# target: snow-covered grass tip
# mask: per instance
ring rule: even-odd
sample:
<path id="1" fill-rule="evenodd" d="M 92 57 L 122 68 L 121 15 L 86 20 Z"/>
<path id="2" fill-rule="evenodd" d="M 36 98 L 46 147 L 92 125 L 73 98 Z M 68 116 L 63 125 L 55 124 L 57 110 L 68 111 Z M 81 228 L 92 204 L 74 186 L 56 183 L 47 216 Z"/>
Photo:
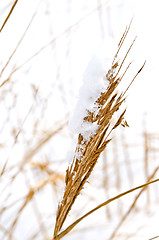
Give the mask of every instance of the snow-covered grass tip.
<path id="1" fill-rule="evenodd" d="M 124 118 L 124 115 L 126 110 L 125 108 L 121 114 L 114 124 L 112 120 L 114 115 L 119 109 L 122 104 L 125 100 L 125 94 L 132 83 L 142 69 L 144 65 L 142 67 L 137 73 L 129 84 L 127 88 L 123 92 L 119 92 L 118 86 L 122 80 L 126 73 L 130 65 L 130 64 L 123 70 L 123 64 L 134 43 L 134 40 L 127 51 L 122 61 L 118 62 L 118 55 L 130 28 L 130 24 L 126 29 L 118 45 L 118 49 L 113 60 L 110 68 L 102 79 L 99 79 L 100 82 L 95 84 L 92 88 L 92 94 L 95 94 L 88 98 L 86 104 L 79 106 L 78 112 L 82 113 L 76 118 L 78 122 L 73 127 L 74 131 L 78 133 L 78 141 L 75 152 L 73 160 L 71 164 L 66 171 L 65 182 L 66 185 L 63 197 L 58 207 L 55 226 L 54 231 L 54 235 L 53 239 L 60 239 L 64 236 L 73 228 L 73 224 L 61 233 L 60 232 L 69 212 L 81 190 L 88 179 L 94 168 L 100 155 L 105 149 L 110 140 L 110 133 L 120 125 L 125 127 L 129 125 Z M 94 89 L 96 85 L 97 89 Z M 96 69 L 93 70 L 95 73 Z M 121 73 L 121 68 L 122 70 L 122 76 Z"/>

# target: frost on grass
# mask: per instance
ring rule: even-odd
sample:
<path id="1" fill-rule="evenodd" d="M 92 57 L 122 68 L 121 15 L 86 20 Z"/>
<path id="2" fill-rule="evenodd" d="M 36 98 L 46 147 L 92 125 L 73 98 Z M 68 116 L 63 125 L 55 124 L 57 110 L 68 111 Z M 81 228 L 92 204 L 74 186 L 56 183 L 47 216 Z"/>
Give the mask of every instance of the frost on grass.
<path id="1" fill-rule="evenodd" d="M 79 91 L 79 94 L 77 102 L 74 110 L 72 114 L 69 122 L 69 126 L 70 130 L 74 133 L 80 134 L 82 135 L 84 140 L 89 141 L 89 139 L 95 135 L 99 127 L 97 123 L 98 122 L 92 122 L 87 120 L 85 117 L 89 115 L 87 114 L 92 112 L 93 116 L 97 116 L 100 107 L 96 101 L 99 97 L 100 97 L 101 93 L 106 91 L 108 85 L 108 81 L 106 77 L 106 74 L 111 65 L 112 59 L 103 57 L 106 55 L 104 51 L 98 50 L 97 52 L 93 54 L 92 58 L 88 64 L 83 76 L 83 82 L 81 87 Z"/>

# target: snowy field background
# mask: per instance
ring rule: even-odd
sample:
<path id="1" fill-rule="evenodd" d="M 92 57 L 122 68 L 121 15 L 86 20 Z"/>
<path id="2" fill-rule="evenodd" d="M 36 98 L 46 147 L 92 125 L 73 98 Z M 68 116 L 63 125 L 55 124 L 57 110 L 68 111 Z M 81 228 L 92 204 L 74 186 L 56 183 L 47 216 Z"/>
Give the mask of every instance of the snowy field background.
<path id="1" fill-rule="evenodd" d="M 105 153 L 101 156 L 88 183 L 75 203 L 64 226 L 66 227 L 80 216 L 99 204 L 116 195 L 133 187 L 143 184 L 159 165 L 159 121 L 158 106 L 159 98 L 158 69 L 159 43 L 158 24 L 159 20 L 158 9 L 159 5 L 157 0 L 148 1 L 138 0 L 97 0 L 80 1 L 72 0 L 33 0 L 19 0 L 12 14 L 0 34 L 0 173 L 0 239 L 9 240 L 46 240 L 52 238 L 57 206 L 64 190 L 64 176 L 68 165 L 72 159 L 78 136 L 72 132 L 68 126 L 68 122 L 78 100 L 78 93 L 84 77 L 92 77 L 101 73 L 104 65 L 106 72 L 117 49 L 117 45 L 125 28 L 133 18 L 132 25 L 123 50 L 123 55 L 137 34 L 137 38 L 127 62 L 134 60 L 127 76 L 131 79 L 140 68 L 146 58 L 146 64 L 142 72 L 131 87 L 126 103 L 127 108 L 126 119 L 130 127 L 117 130 Z M 147 240 L 159 236 L 158 222 L 159 216 L 159 191 L 158 182 L 148 188 L 139 198 L 134 208 L 118 230 L 113 238 L 111 237 L 116 227 L 133 202 L 139 191 L 128 195 L 91 215 L 77 226 L 65 239 L 73 240 L 78 239 L 99 239 L 104 240 L 111 239 L 132 239 Z M 0 0 L 0 27 L 1 27 L 14 1 L 8 0 Z M 94 89 L 88 83 L 89 92 Z M 158 171 L 155 176 L 157 179 Z"/>

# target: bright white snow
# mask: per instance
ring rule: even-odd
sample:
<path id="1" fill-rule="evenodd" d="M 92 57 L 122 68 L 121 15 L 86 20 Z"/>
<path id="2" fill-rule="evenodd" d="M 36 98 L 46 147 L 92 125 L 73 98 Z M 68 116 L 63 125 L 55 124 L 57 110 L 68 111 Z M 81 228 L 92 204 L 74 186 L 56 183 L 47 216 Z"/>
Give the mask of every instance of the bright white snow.
<path id="1" fill-rule="evenodd" d="M 99 126 L 94 122 L 95 123 L 88 122 L 83 120 L 85 116 L 89 115 L 88 114 L 88 111 L 96 113 L 98 113 L 98 107 L 96 103 L 95 103 L 98 98 L 102 92 L 106 91 L 108 85 L 108 81 L 106 78 L 106 74 L 108 70 L 111 66 L 112 59 L 107 57 L 107 51 L 105 51 L 105 47 L 101 47 L 97 49 L 97 50 L 93 55 L 83 75 L 83 82 L 81 87 L 79 91 L 79 94 L 78 99 L 73 112 L 70 119 L 69 123 L 69 127 L 72 132 L 75 133 L 81 133 L 83 136 L 85 140 L 89 140 L 89 138 L 95 134 Z"/>

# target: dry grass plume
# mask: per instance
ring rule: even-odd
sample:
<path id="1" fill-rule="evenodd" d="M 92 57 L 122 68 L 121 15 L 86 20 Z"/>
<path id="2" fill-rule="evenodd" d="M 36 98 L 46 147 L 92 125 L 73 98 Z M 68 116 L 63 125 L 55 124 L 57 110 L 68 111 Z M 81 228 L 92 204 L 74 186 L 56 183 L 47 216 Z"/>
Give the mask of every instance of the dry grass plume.
<path id="1" fill-rule="evenodd" d="M 125 100 L 125 94 L 132 83 L 144 66 L 144 64 L 134 77 L 124 92 L 118 92 L 118 86 L 122 80 L 126 73 L 130 65 L 130 64 L 123 70 L 123 65 L 135 41 L 135 38 L 126 53 L 121 63 L 117 60 L 119 52 L 125 40 L 127 35 L 130 28 L 130 24 L 126 29 L 118 45 L 118 49 L 111 66 L 104 79 L 110 83 L 104 93 L 103 91 L 97 100 L 96 99 L 95 105 L 98 106 L 98 113 L 93 112 L 88 112 L 87 116 L 82 120 L 93 123 L 97 123 L 99 127 L 95 135 L 88 140 L 85 140 L 82 134 L 79 134 L 78 141 L 74 157 L 72 163 L 68 168 L 66 172 L 65 181 L 66 186 L 62 200 L 58 206 L 55 226 L 54 231 L 54 235 L 53 239 L 59 239 L 63 237 L 60 232 L 67 217 L 77 197 L 80 193 L 85 184 L 92 172 L 95 166 L 100 155 L 105 149 L 107 145 L 111 140 L 110 135 L 111 132 L 121 125 L 124 127 L 128 127 L 129 126 L 124 117 L 126 109 L 121 113 L 117 121 L 113 125 L 112 120 L 114 115 L 119 109 Z M 121 74 L 121 68 L 124 73 Z"/>

